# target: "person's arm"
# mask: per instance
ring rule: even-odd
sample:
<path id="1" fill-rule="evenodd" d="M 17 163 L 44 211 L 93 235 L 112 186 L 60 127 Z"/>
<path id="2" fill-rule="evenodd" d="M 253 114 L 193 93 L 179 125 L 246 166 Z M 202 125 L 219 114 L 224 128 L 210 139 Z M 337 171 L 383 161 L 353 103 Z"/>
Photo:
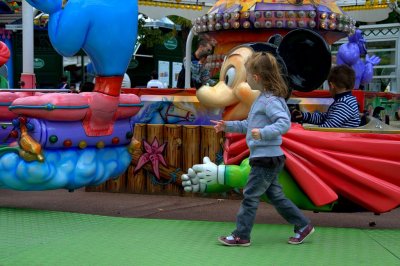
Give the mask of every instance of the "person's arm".
<path id="1" fill-rule="evenodd" d="M 261 139 L 269 140 L 270 139 L 274 139 L 280 135 L 282 135 L 287 132 L 290 128 L 291 123 L 287 108 L 285 108 L 284 103 L 277 99 L 269 102 L 267 106 L 265 106 L 265 110 L 266 116 L 270 118 L 272 122 L 272 124 L 266 126 L 260 129 Z"/>
<path id="2" fill-rule="evenodd" d="M 234 121 L 214 120 L 210 120 L 211 123 L 215 125 L 214 127 L 217 133 L 225 131 L 226 132 L 234 132 L 245 133 L 247 132 L 247 120 L 239 121 Z M 246 130 L 243 132 L 242 131 L 242 130 Z"/>
<path id="3" fill-rule="evenodd" d="M 316 125 L 320 125 L 324 123 L 327 117 L 327 113 L 326 112 L 322 113 L 316 113 L 318 112 L 312 113 L 306 112 L 302 112 L 302 122 Z"/>
<path id="4" fill-rule="evenodd" d="M 192 61 L 191 66 L 191 79 L 195 82 L 200 84 L 202 83 L 201 76 L 201 71 L 200 66 L 198 61 Z"/>
<path id="5" fill-rule="evenodd" d="M 225 121 L 226 126 L 225 131 L 226 132 L 233 132 L 246 134 L 247 133 L 248 123 L 247 118 L 246 120 L 238 121 Z"/>
<path id="6" fill-rule="evenodd" d="M 331 108 L 334 108 L 334 110 L 330 112 L 329 111 L 329 116 L 327 116 L 323 123 L 320 124 L 319 127 L 331 128 L 335 128 L 342 127 L 346 122 L 350 120 L 353 114 L 352 107 L 345 102 L 338 102 Z"/>
<path id="7" fill-rule="evenodd" d="M 203 85 L 209 84 L 207 85 L 212 86 L 216 84 L 216 82 L 215 81 L 211 79 L 209 70 L 204 66 L 202 66 L 200 71 L 200 78 L 202 82 Z"/>

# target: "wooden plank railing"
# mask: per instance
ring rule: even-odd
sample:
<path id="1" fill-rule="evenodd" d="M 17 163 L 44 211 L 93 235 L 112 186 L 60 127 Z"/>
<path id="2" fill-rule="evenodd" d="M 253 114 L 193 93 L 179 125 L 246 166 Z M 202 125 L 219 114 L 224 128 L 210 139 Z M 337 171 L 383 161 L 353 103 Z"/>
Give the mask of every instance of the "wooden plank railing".
<path id="1" fill-rule="evenodd" d="M 136 167 L 140 157 L 145 151 L 142 143 L 140 150 L 135 151 L 132 157 L 132 161 L 126 172 L 117 178 L 95 187 L 86 187 L 86 191 L 129 193 L 154 194 L 180 195 L 184 194 L 180 179 L 182 174 L 186 173 L 189 168 L 196 164 L 202 163 L 203 157 L 208 156 L 211 160 L 215 162 L 222 157 L 222 149 L 223 133 L 216 133 L 213 126 L 162 124 L 136 124 L 134 131 L 134 138 L 140 141 L 145 141 L 151 145 L 156 137 L 159 145 L 160 146 L 166 142 L 166 146 L 162 155 L 166 161 L 167 167 L 159 163 L 159 177 L 157 178 L 154 173 L 150 162 L 146 163 L 145 165 L 135 172 Z"/>

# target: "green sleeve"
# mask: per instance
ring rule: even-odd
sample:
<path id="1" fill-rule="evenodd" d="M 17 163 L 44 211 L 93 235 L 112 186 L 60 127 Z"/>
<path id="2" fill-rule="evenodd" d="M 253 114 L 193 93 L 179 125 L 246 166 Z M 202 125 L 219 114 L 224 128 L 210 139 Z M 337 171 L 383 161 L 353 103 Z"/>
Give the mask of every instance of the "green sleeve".
<path id="1" fill-rule="evenodd" d="M 233 188 L 244 188 L 247 182 L 251 167 L 250 167 L 249 163 L 249 159 L 248 158 L 244 160 L 243 160 L 239 166 L 235 165 L 227 165 L 225 171 L 225 185 L 226 185 Z"/>

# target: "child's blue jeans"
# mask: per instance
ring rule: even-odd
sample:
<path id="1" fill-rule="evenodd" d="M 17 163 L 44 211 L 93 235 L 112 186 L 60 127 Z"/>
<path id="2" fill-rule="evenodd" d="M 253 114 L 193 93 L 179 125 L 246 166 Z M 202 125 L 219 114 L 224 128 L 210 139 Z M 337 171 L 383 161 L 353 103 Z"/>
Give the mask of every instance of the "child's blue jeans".
<path id="1" fill-rule="evenodd" d="M 271 203 L 282 217 L 289 223 L 294 225 L 294 230 L 296 231 L 305 226 L 310 222 L 308 218 L 306 218 L 296 205 L 285 196 L 282 190 L 282 186 L 278 182 L 278 174 L 283 169 L 284 161 L 283 161 L 273 165 L 262 167 L 256 165 L 251 168 L 248 181 L 243 191 L 244 200 L 243 198 L 237 217 L 236 229 L 232 234 L 243 239 L 250 239 L 250 235 L 254 222 L 256 216 L 256 212 L 260 201 L 260 197 L 265 193 Z"/>

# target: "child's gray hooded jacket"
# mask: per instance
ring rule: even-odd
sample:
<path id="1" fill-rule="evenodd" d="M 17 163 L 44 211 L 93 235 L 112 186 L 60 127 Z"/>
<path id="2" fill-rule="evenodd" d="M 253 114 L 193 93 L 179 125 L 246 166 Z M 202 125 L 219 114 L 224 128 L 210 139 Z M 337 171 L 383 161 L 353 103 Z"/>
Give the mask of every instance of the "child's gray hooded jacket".
<path id="1" fill-rule="evenodd" d="M 246 134 L 246 141 L 250 151 L 250 158 L 261 157 L 274 157 L 283 155 L 283 152 L 280 146 L 282 142 L 282 135 L 286 133 L 289 129 L 291 124 L 290 117 L 290 113 L 284 98 L 274 96 L 269 93 L 262 92 L 252 105 L 247 119 L 240 121 L 226 121 L 226 132 L 234 132 Z M 254 140 L 250 131 L 255 128 L 260 128 L 261 140 Z"/>

